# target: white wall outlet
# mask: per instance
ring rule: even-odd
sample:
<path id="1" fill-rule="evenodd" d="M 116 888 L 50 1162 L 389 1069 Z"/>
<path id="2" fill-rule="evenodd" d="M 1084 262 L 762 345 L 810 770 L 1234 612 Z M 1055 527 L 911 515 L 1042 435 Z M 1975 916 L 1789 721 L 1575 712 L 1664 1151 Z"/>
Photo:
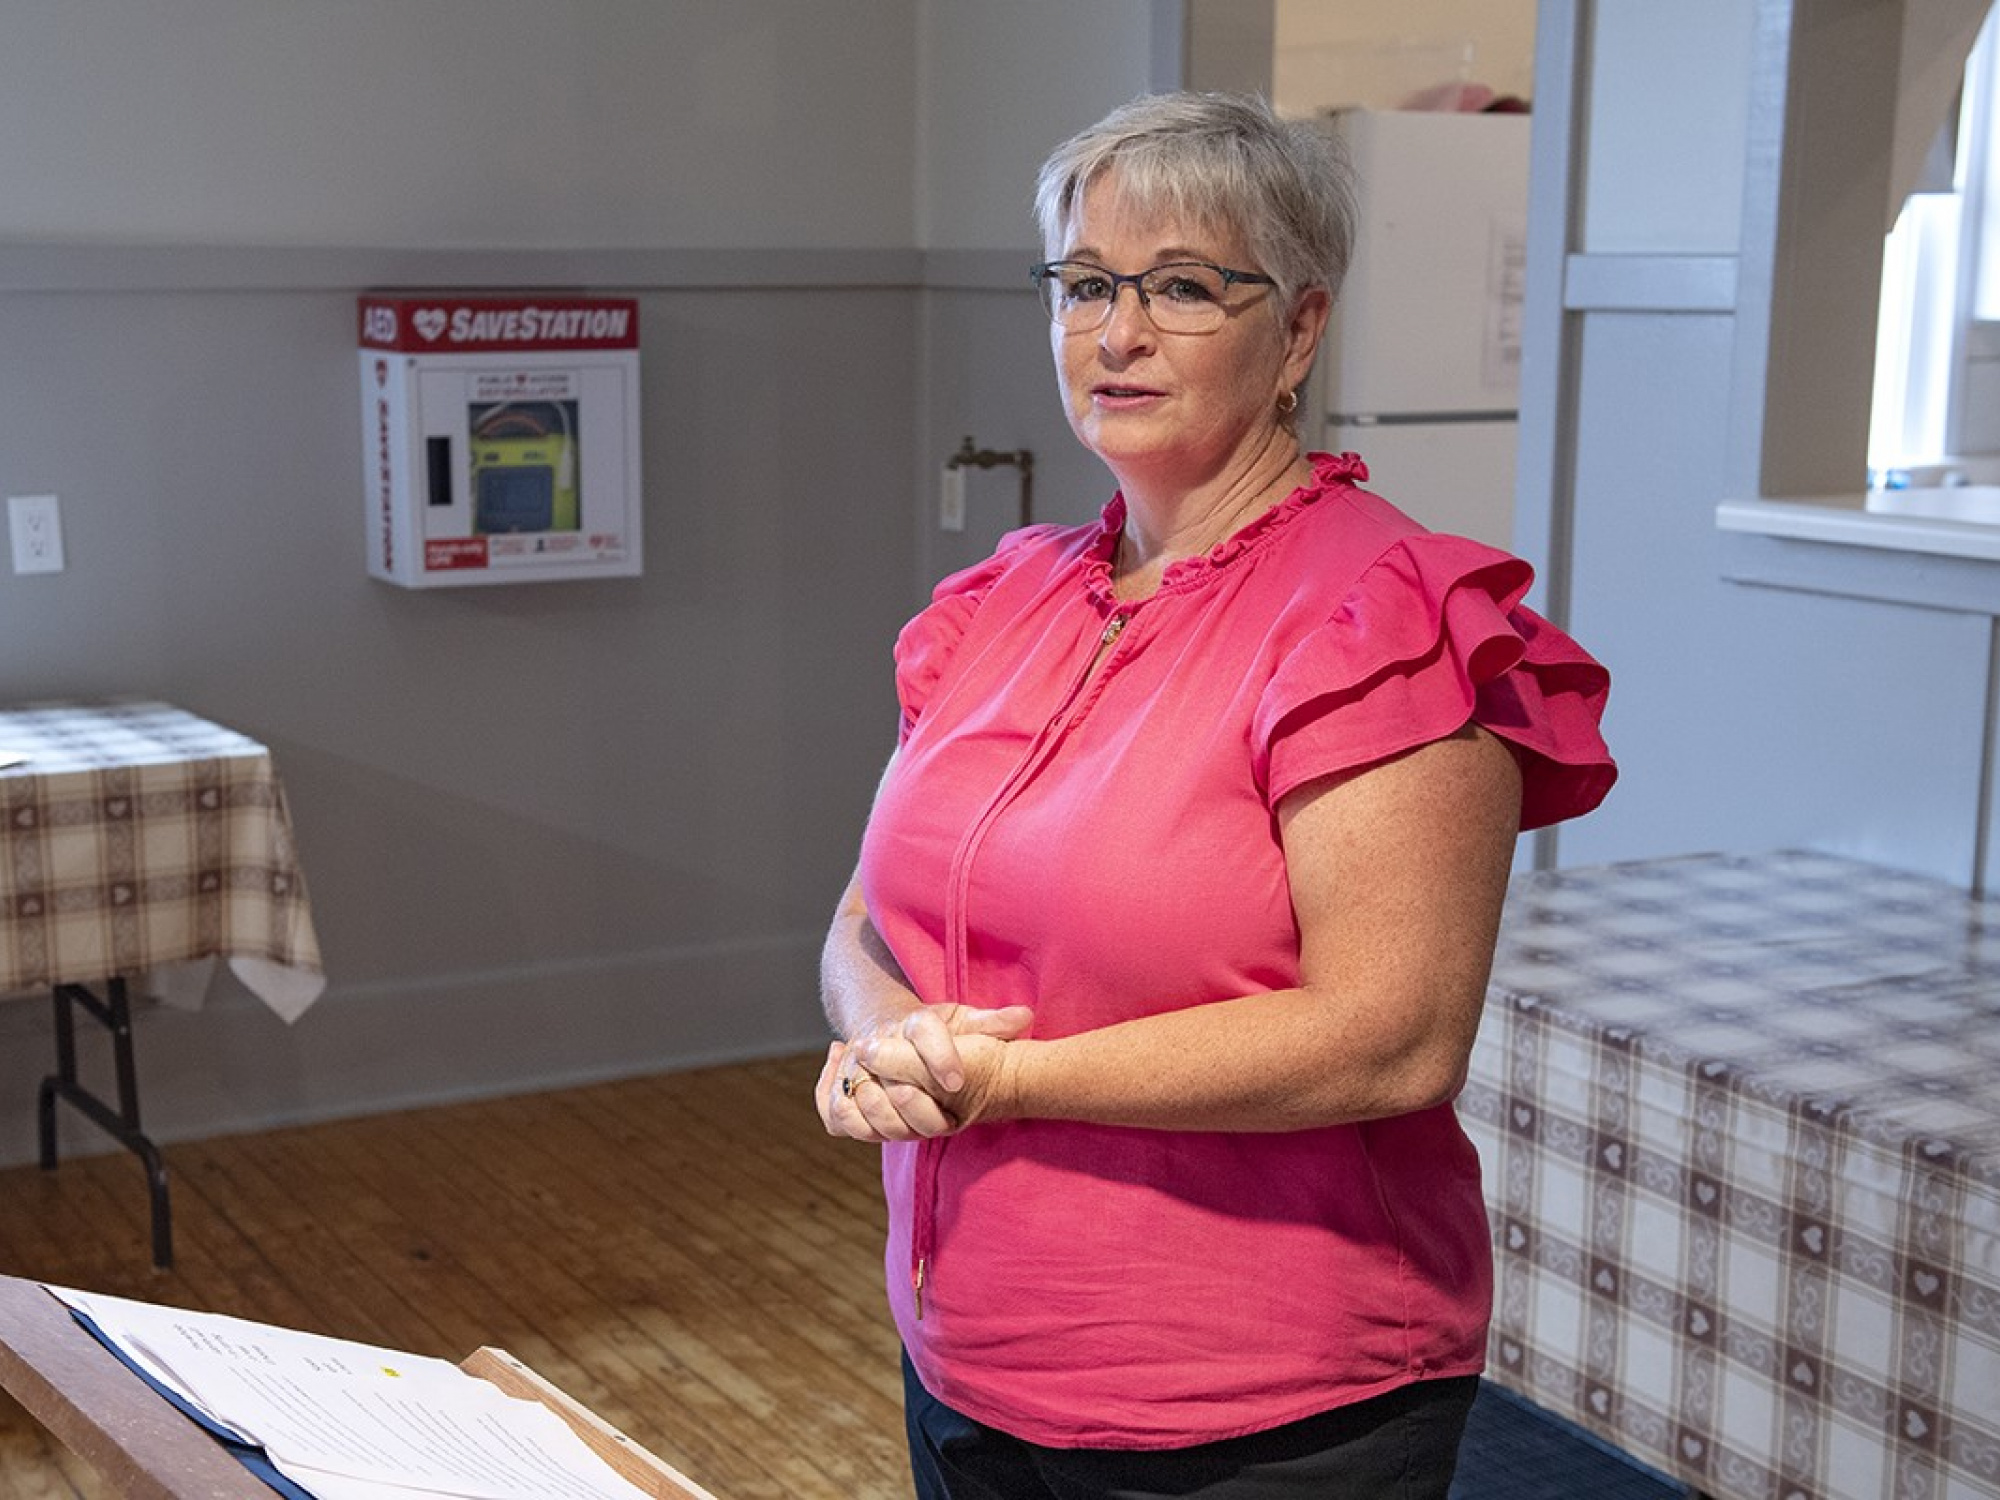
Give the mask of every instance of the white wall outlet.
<path id="1" fill-rule="evenodd" d="M 938 523 L 940 530 L 948 532 L 963 532 L 966 524 L 966 472 L 962 466 L 948 465 L 942 470 Z"/>
<path id="2" fill-rule="evenodd" d="M 8 497 L 8 517 L 14 573 L 19 574 L 60 573 L 65 567 L 58 496 L 50 495 Z"/>

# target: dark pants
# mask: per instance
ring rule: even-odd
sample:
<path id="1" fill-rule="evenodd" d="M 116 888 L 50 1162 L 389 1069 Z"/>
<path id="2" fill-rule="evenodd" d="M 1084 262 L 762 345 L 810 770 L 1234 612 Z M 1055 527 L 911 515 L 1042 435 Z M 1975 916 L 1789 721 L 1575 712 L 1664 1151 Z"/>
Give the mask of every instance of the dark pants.
<path id="1" fill-rule="evenodd" d="M 1466 1419 L 1477 1390 L 1476 1376 L 1420 1382 L 1265 1432 L 1180 1449 L 1145 1451 L 1046 1448 L 1017 1439 L 963 1416 L 929 1395 L 904 1356 L 905 1410 L 917 1500 L 1253 1500 L 1310 1497 L 1314 1500 L 1446 1500 Z"/>

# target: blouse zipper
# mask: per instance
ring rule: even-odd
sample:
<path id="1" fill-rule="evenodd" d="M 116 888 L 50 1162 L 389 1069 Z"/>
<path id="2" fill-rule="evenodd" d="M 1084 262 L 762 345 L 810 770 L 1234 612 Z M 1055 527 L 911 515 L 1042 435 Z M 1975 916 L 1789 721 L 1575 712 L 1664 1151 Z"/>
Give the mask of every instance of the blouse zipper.
<path id="1" fill-rule="evenodd" d="M 934 1235 L 938 1168 L 948 1138 L 934 1137 L 919 1141 L 913 1193 L 914 1205 L 911 1251 L 911 1284 L 913 1290 L 915 1319 L 921 1323 L 924 1316 L 923 1296 Z"/>
<path id="2" fill-rule="evenodd" d="M 949 1138 L 929 1138 L 918 1143 L 912 1247 L 911 1281 L 916 1321 L 924 1319 L 924 1296 L 933 1241 L 939 1159 Z M 1068 719 L 1086 687 L 1132 619 L 1133 610 L 1129 606 L 1112 614 L 1099 634 L 1094 652 L 1080 677 L 1043 732 Z M 998 795 L 980 820 L 979 833 L 998 805 Z M 1012 792 L 1018 781 L 1012 777 L 999 796 Z M 950 966 L 955 972 L 958 960 L 955 954 Z"/>

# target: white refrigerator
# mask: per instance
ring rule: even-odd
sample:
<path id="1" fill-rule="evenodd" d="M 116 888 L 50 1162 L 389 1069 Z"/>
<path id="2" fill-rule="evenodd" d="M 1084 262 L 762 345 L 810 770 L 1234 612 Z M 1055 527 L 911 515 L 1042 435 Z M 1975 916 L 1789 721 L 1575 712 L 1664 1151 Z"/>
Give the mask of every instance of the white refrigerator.
<path id="1" fill-rule="evenodd" d="M 1357 175 L 1358 217 L 1354 257 L 1308 390 L 1320 448 L 1358 451 L 1370 467 L 1370 487 L 1427 526 L 1511 549 L 1530 126 L 1527 115 L 1355 110 L 1330 115 L 1325 124 L 1344 142 Z"/>

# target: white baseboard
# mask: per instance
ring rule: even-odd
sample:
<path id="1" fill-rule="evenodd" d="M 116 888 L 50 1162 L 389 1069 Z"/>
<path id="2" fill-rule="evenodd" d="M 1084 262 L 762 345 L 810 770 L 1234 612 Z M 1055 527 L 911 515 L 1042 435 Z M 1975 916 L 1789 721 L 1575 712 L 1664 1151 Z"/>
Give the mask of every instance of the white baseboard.
<path id="1" fill-rule="evenodd" d="M 818 933 L 347 986 L 336 983 L 291 1027 L 225 976 L 200 1011 L 134 1003 L 134 1033 L 143 1128 L 159 1144 L 815 1049 L 828 1037 L 817 999 Z M 37 1154 L 35 1115 L 39 1081 L 55 1067 L 52 1007 L 44 996 L 0 1002 L 0 1167 L 32 1162 Z M 80 1021 L 79 1062 L 85 1085 L 116 1102 L 108 1039 L 94 1022 Z M 113 1141 L 74 1109 L 58 1106 L 58 1147 L 63 1157 L 118 1149 Z"/>

